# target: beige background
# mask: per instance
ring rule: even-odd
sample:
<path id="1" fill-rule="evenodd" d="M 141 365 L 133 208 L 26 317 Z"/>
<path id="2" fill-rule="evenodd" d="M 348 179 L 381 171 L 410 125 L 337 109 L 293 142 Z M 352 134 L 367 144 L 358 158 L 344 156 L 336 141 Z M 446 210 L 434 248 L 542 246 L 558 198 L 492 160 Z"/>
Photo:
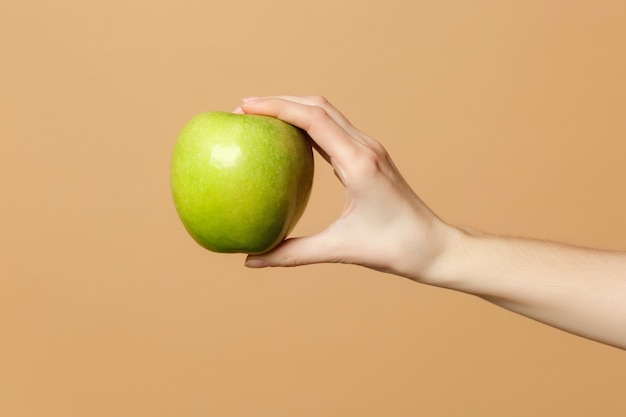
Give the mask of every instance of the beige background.
<path id="1" fill-rule="evenodd" d="M 246 270 L 243 255 L 216 255 L 203 250 L 187 236 L 173 209 L 169 188 L 169 159 L 178 131 L 189 118 L 204 110 L 232 110 L 244 96 L 284 93 L 326 95 L 364 131 L 383 142 L 420 196 L 447 221 L 493 232 L 557 240 L 609 249 L 626 250 L 626 164 L 626 3 L 619 1 L 344 1 L 340 0 L 292 1 L 4 0 L 0 6 L 0 416 L 268 416 L 625 416 L 626 362 L 625 352 L 560 332 L 492 306 L 470 296 L 414 284 L 406 280 L 351 266 L 323 265 L 286 270 Z M 296 234 L 319 231 L 340 212 L 343 190 L 319 158 L 313 196 Z"/>

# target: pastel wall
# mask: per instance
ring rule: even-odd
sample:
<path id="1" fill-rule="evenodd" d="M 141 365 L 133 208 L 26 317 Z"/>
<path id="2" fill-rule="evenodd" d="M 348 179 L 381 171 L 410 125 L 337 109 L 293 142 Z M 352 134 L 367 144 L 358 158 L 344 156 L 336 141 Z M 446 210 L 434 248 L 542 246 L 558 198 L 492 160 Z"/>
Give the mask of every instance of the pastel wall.
<path id="1" fill-rule="evenodd" d="M 174 211 L 169 188 L 169 160 L 178 131 L 190 117 L 204 110 L 232 110 L 244 96 L 272 94 L 324 94 L 360 128 L 383 143 L 418 194 L 445 220 L 495 233 L 534 237 L 608 249 L 626 250 L 626 116 L 626 4 L 612 1 L 366 1 L 320 0 L 313 2 L 278 1 L 5 0 L 0 9 L 0 415 L 10 417 L 186 416 L 253 417 L 302 416 L 623 416 L 626 411 L 626 356 L 622 351 L 573 336 L 502 310 L 470 296 L 420 285 L 392 276 L 346 265 L 319 265 L 293 269 L 245 270 L 242 255 L 216 255 L 203 250 L 188 237 Z M 343 189 L 320 157 L 310 204 L 295 233 L 306 234 L 321 230 L 342 208 Z"/>

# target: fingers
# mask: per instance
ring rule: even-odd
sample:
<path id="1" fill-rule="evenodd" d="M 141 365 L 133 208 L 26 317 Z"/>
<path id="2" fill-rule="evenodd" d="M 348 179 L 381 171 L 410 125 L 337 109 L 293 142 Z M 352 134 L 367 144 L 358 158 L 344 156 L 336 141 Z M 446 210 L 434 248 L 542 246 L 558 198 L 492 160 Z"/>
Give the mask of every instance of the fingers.
<path id="1" fill-rule="evenodd" d="M 327 262 L 339 262 L 340 260 L 336 258 L 336 252 L 331 249 L 330 239 L 327 239 L 324 232 L 319 234 L 305 237 L 287 239 L 277 247 L 271 251 L 260 255 L 249 255 L 246 260 L 245 266 L 252 268 L 258 268 L 272 266 L 288 267 Z"/>
<path id="2" fill-rule="evenodd" d="M 330 160 L 339 165 L 347 166 L 349 161 L 358 151 L 358 145 L 354 138 L 346 128 L 353 129 L 347 120 L 329 104 L 316 105 L 306 103 L 313 103 L 313 98 L 297 98 L 293 101 L 287 98 L 275 97 L 268 98 L 254 99 L 244 103 L 241 107 L 244 113 L 262 114 L 275 117 L 301 128 L 306 131 L 317 144 L 328 156 Z"/>
<path id="3" fill-rule="evenodd" d="M 302 96 L 279 95 L 270 97 L 280 99 L 287 101 L 310 106 L 315 106 L 323 108 L 335 122 L 343 128 L 351 133 L 358 131 L 356 129 L 340 111 L 335 107 L 325 98 L 321 96 Z M 260 100 L 262 97 L 250 97 L 245 99 L 244 98 L 244 103 Z"/>

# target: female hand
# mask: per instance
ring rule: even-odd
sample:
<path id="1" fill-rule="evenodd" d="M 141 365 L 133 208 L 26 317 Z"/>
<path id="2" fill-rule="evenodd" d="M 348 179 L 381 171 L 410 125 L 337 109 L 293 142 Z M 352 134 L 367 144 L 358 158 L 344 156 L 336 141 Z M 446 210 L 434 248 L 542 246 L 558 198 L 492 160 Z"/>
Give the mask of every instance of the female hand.
<path id="1" fill-rule="evenodd" d="M 325 262 L 336 262 L 356 264 L 410 278 L 422 282 L 476 295 L 505 308 L 581 336 L 626 349 L 626 253 L 593 250 L 556 243 L 490 235 L 446 225 L 418 197 L 402 177 L 382 146 L 350 124 L 342 114 L 322 97 L 281 97 L 247 99 L 238 111 L 273 116 L 304 129 L 314 141 L 319 152 L 332 166 L 337 176 L 346 189 L 345 205 L 339 218 L 326 229 L 316 235 L 286 240 L 275 249 L 265 254 L 248 257 L 247 267 L 291 266 Z"/>
<path id="2" fill-rule="evenodd" d="M 445 248 L 454 230 L 439 219 L 418 197 L 404 179 L 381 144 L 358 130 L 334 107 L 322 97 L 275 96 L 271 97 L 246 99 L 237 112 L 273 116 L 305 130 L 313 140 L 318 151 L 333 168 L 336 175 L 346 189 L 345 205 L 338 219 L 323 231 L 312 236 L 288 239 L 271 251 L 261 255 L 249 256 L 246 262 L 247 267 L 290 266 L 330 262 L 355 264 L 416 279 L 425 278 L 430 267 Z"/>

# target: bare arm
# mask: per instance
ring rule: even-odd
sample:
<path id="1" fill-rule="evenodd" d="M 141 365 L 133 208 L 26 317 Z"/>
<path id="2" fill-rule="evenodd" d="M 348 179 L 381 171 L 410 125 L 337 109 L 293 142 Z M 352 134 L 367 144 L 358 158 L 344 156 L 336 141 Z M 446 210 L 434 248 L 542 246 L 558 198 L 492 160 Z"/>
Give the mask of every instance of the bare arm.
<path id="1" fill-rule="evenodd" d="M 346 189 L 346 201 L 340 217 L 326 229 L 315 235 L 287 240 L 273 251 L 248 258 L 246 265 L 250 267 L 291 266 L 325 262 L 352 263 L 410 278 L 415 281 L 461 291 L 481 297 L 500 306 L 575 334 L 626 349 L 626 254 L 578 248 L 561 244 L 522 239 L 493 236 L 449 226 L 435 215 L 414 192 L 396 168 L 386 151 L 378 142 L 359 131 L 336 109 L 323 98 L 281 96 L 245 100 L 238 112 L 264 114 L 280 118 L 307 131 Z"/>
<path id="2" fill-rule="evenodd" d="M 436 285 L 477 295 L 500 306 L 575 334 L 626 349 L 626 254 L 582 248 L 551 242 L 488 235 L 470 231 L 460 231 L 456 240 L 431 269 L 428 279 Z"/>

